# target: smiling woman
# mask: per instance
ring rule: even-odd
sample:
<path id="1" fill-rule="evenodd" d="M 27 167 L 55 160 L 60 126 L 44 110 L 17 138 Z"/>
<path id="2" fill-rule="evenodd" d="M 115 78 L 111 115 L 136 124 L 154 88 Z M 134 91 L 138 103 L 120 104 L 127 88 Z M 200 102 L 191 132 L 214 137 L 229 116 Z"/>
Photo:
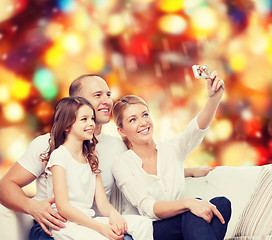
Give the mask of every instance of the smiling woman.
<path id="1" fill-rule="evenodd" d="M 190 239 L 205 240 L 220 240 L 224 239 L 231 213 L 230 201 L 224 197 L 218 197 L 214 198 L 209 201 L 204 201 L 200 199 L 187 198 L 183 198 L 184 186 L 184 162 L 188 155 L 200 144 L 207 133 L 211 122 L 219 104 L 224 91 L 224 81 L 218 78 L 216 72 L 213 72 L 207 80 L 208 98 L 207 103 L 197 116 L 190 123 L 184 132 L 170 140 L 160 143 L 156 143 L 153 139 L 153 123 L 146 103 L 139 97 L 132 95 L 124 96 L 115 103 L 113 110 L 113 116 L 119 132 L 129 149 L 115 160 L 112 170 L 118 186 L 132 206 L 129 206 L 130 209 L 137 208 L 132 211 L 153 219 L 153 234 L 154 240 Z M 194 228 L 199 230 L 195 232 Z"/>

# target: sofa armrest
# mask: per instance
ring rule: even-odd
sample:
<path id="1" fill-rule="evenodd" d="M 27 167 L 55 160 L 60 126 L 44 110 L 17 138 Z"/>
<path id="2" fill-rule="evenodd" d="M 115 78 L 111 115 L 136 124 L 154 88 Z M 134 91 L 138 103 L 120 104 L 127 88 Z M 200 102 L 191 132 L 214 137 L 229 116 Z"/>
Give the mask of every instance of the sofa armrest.
<path id="1" fill-rule="evenodd" d="M 0 204 L 0 224 L 1 228 L 0 235 L 0 239 L 17 240 L 28 240 L 29 236 L 29 232 L 33 224 L 33 218 L 29 215 L 13 211 L 7 208 Z"/>

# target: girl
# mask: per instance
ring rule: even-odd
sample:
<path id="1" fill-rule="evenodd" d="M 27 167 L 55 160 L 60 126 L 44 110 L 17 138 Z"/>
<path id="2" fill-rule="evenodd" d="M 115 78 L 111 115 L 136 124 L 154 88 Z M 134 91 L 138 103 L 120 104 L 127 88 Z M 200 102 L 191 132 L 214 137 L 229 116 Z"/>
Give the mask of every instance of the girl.
<path id="1" fill-rule="evenodd" d="M 211 78 L 207 79 L 208 93 L 209 97 L 205 106 L 202 110 L 190 123 L 186 130 L 172 140 L 157 144 L 153 141 L 153 124 L 146 104 L 141 98 L 132 95 L 123 97 L 115 103 L 113 111 L 114 120 L 118 130 L 129 150 L 119 157 L 115 162 L 113 166 L 113 174 L 120 189 L 133 206 L 136 207 L 139 213 L 157 221 L 153 221 L 154 235 L 154 240 L 190 239 L 205 240 L 223 240 L 227 228 L 227 224 L 230 218 L 231 209 L 229 200 L 224 197 L 214 198 L 210 202 L 199 199 L 183 199 L 184 181 L 184 170 L 183 165 L 186 158 L 191 151 L 200 144 L 206 134 L 211 121 L 214 116 L 224 91 L 224 82 L 216 76 L 216 72 L 212 72 Z"/>
<path id="2" fill-rule="evenodd" d="M 61 239 L 95 239 L 97 240 L 112 239 L 116 240 L 123 239 L 126 230 L 136 239 L 146 239 L 150 234 L 150 227 L 143 228 L 142 222 L 146 222 L 147 219 L 136 219 L 126 215 L 126 219 L 118 213 L 108 201 L 102 182 L 98 165 L 98 159 L 94 152 L 97 141 L 94 135 L 95 123 L 95 112 L 93 107 L 86 99 L 79 97 L 69 97 L 61 100 L 57 105 L 51 132 L 50 146 L 48 152 L 41 155 L 42 160 L 47 164 L 46 171 L 48 175 L 47 184 L 48 197 L 55 197 L 55 205 L 60 215 L 67 219 L 66 228 L 56 231 L 52 231 L 53 236 L 56 240 Z M 93 218 L 95 212 L 91 209 L 94 197 L 101 215 L 109 217 Z M 142 235 L 133 232 L 137 225 L 143 231 Z M 126 225 L 129 221 L 129 227 Z"/>

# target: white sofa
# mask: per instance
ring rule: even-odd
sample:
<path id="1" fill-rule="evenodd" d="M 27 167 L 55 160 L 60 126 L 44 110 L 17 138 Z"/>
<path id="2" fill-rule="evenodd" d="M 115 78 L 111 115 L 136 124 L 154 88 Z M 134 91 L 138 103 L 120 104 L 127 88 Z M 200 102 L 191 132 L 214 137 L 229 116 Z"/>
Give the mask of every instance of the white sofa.
<path id="1" fill-rule="evenodd" d="M 248 212 L 244 211 L 249 208 L 251 200 L 253 202 L 254 193 L 256 196 L 256 192 L 260 187 L 260 177 L 266 172 L 272 172 L 272 165 L 267 165 L 265 166 L 243 167 L 225 167 L 227 166 L 218 167 L 213 171 L 209 173 L 206 177 L 198 178 L 186 178 L 186 184 L 185 197 L 199 197 L 203 199 L 208 200 L 216 196 L 225 196 L 230 199 L 232 206 L 232 216 L 228 228 L 226 239 L 244 240 L 249 239 L 255 240 L 260 239 L 266 239 L 264 240 L 272 239 L 272 235 L 265 233 L 265 235 L 259 236 L 240 236 L 239 235 L 234 236 L 235 231 L 237 235 L 237 225 L 242 222 L 244 217 L 248 217 Z M 31 217 L 24 214 L 16 213 L 0 205 L 0 240 L 23 240 L 28 239 L 28 235 L 32 221 Z M 266 227 L 271 228 L 270 234 L 272 234 L 272 221 L 270 221 L 270 216 L 272 219 L 272 208 L 266 223 L 265 221 Z M 271 190 L 263 190 L 270 193 L 266 196 L 272 203 L 272 176 L 271 181 L 268 185 Z M 259 204 L 263 207 L 262 203 Z M 262 196 L 266 194 L 261 194 Z"/>

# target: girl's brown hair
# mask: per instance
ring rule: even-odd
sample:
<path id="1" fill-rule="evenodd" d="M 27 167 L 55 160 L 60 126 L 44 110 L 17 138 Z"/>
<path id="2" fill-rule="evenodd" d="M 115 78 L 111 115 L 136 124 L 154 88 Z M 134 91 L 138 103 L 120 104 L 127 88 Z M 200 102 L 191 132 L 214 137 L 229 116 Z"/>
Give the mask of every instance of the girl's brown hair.
<path id="1" fill-rule="evenodd" d="M 69 134 L 71 127 L 76 120 L 76 116 L 78 111 L 81 106 L 86 105 L 90 107 L 93 111 L 95 121 L 96 121 L 95 112 L 94 108 L 88 100 L 84 98 L 80 97 L 68 97 L 60 100 L 56 107 L 53 124 L 51 131 L 49 142 L 49 146 L 48 150 L 40 155 L 41 160 L 47 164 L 49 160 L 51 153 L 66 141 L 67 135 Z M 82 152 L 87 159 L 93 172 L 95 173 L 99 173 L 98 164 L 99 162 L 97 157 L 94 152 L 96 144 L 98 142 L 94 135 L 93 136 L 92 140 L 87 140 L 83 141 Z"/>
<path id="2" fill-rule="evenodd" d="M 123 128 L 123 114 L 125 110 L 129 105 L 136 104 L 140 104 L 146 106 L 148 109 L 148 107 L 145 101 L 141 98 L 137 96 L 133 95 L 127 95 L 125 96 L 124 96 L 118 100 L 117 101 L 114 105 L 112 113 L 113 113 L 113 118 L 115 123 L 119 128 Z M 130 142 L 126 137 L 122 137 L 123 141 L 126 145 L 128 149 L 132 148 L 132 146 Z"/>

